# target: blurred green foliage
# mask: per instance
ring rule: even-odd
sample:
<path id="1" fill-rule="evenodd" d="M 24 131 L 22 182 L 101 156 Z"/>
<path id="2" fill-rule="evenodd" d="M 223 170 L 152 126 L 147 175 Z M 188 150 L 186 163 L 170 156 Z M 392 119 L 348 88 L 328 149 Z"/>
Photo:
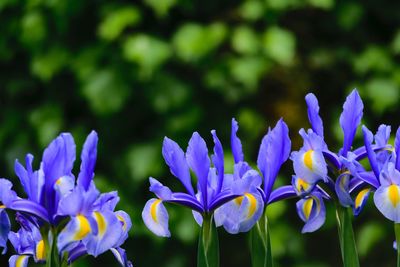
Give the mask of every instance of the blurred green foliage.
<path id="1" fill-rule="evenodd" d="M 347 92 L 357 86 L 365 102 L 365 124 L 374 129 L 380 122 L 398 126 L 400 73 L 400 3 L 396 1 L 273 0 L 221 0 L 217 1 L 161 0 L 123 1 L 1 0 L 0 5 L 1 36 L 0 41 L 0 121 L 1 175 L 17 181 L 12 169 L 15 158 L 22 159 L 27 152 L 35 153 L 37 162 L 46 144 L 62 131 L 73 132 L 79 148 L 91 129 L 97 130 L 100 137 L 96 182 L 102 190 L 118 190 L 121 198 L 120 208 L 129 211 L 135 225 L 125 246 L 135 266 L 193 266 L 195 262 L 197 227 L 189 211 L 180 207 L 169 207 L 172 239 L 155 238 L 144 226 L 141 220 L 141 209 L 151 195 L 148 191 L 148 176 L 154 176 L 176 189 L 183 189 L 169 172 L 162 159 L 161 152 L 162 138 L 167 135 L 185 147 L 192 131 L 198 131 L 211 142 L 209 130 L 216 129 L 224 144 L 228 162 L 233 162 L 229 149 L 230 118 L 235 117 L 239 120 L 247 160 L 254 163 L 261 137 L 282 115 L 290 126 L 294 150 L 301 146 L 297 131 L 302 127 L 308 127 L 303 96 L 310 91 L 316 93 L 319 99 L 327 137 L 332 149 L 338 148 L 342 137 L 338 123 L 342 103 Z M 294 200 L 272 205 L 267 209 L 271 220 L 273 251 L 277 266 L 340 266 L 340 255 L 332 207 L 328 207 L 327 223 L 318 233 L 304 235 L 300 233 L 302 223 L 295 213 Z M 362 266 L 394 266 L 395 254 L 391 247 L 394 239 L 392 225 L 378 213 L 371 202 L 355 222 L 356 233 Z M 247 235 L 228 235 L 221 229 L 220 236 L 222 266 L 250 266 Z M 74 266 L 117 266 L 110 253 L 95 259 L 85 258 Z M 292 171 L 290 163 L 286 163 L 279 179 L 279 184 L 289 184 Z M 6 266 L 7 257 L 0 257 L 0 266 Z"/>

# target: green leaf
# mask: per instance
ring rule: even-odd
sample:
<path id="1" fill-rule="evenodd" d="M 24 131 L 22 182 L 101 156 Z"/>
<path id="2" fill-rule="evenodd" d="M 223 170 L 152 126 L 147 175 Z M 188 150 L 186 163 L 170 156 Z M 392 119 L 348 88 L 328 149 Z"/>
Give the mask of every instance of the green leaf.
<path id="1" fill-rule="evenodd" d="M 197 267 L 219 267 L 219 250 L 218 235 L 217 231 L 212 215 L 205 215 L 203 218 L 203 222 L 199 237 L 198 250 Z"/>
<path id="2" fill-rule="evenodd" d="M 357 252 L 354 236 L 352 225 L 352 209 L 343 207 L 338 204 L 336 208 L 336 213 L 338 229 L 342 258 L 344 267 L 359 267 L 358 253 Z"/>
<path id="3" fill-rule="evenodd" d="M 395 223 L 394 226 L 396 239 L 397 249 L 397 267 L 400 267 L 400 244 L 399 246 L 400 242 L 400 225 L 399 223 Z"/>
<path id="4" fill-rule="evenodd" d="M 176 0 L 144 0 L 144 2 L 154 10 L 157 15 L 157 16 L 162 17 L 166 16 L 171 8 L 175 6 L 177 2 Z"/>
<path id="5" fill-rule="evenodd" d="M 251 244 L 251 258 L 253 267 L 272 267 L 273 265 L 271 249 L 270 236 L 268 226 L 267 214 L 265 211 L 263 215 L 260 219 L 252 229 L 250 232 Z"/>
<path id="6" fill-rule="evenodd" d="M 265 54 L 280 64 L 285 65 L 291 65 L 293 62 L 295 54 L 296 43 L 296 39 L 293 33 L 278 27 L 271 27 L 265 32 L 263 40 L 263 45 Z"/>
<path id="7" fill-rule="evenodd" d="M 104 19 L 99 26 L 98 31 L 99 36 L 104 39 L 110 41 L 116 39 L 123 31 L 126 27 L 130 26 L 135 25 L 139 22 L 141 18 L 140 13 L 138 9 L 134 7 L 125 7 L 118 9 L 107 14 L 107 15 Z"/>

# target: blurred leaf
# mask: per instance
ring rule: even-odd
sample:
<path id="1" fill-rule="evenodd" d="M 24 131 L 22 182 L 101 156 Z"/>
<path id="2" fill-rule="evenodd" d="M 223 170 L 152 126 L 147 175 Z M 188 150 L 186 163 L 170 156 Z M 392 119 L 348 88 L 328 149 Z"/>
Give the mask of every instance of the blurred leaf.
<path id="1" fill-rule="evenodd" d="M 162 17 L 166 16 L 171 8 L 176 5 L 177 1 L 178 0 L 144 0 L 144 2 L 154 10 L 158 16 Z"/>
<path id="2" fill-rule="evenodd" d="M 296 41 L 295 36 L 290 32 L 281 28 L 277 27 L 271 27 L 266 31 L 264 35 L 263 42 L 264 52 L 271 58 L 277 62 L 283 65 L 290 65 L 293 63 L 295 55 Z"/>
<path id="3" fill-rule="evenodd" d="M 134 62 L 138 64 L 141 68 L 142 74 L 146 76 L 150 75 L 153 71 L 165 62 L 171 55 L 171 50 L 168 43 L 151 36 L 143 34 L 139 34 L 129 38 L 124 42 L 123 47 L 123 53 L 126 60 Z"/>
<path id="4" fill-rule="evenodd" d="M 308 0 L 308 1 L 312 6 L 327 10 L 333 8 L 335 1 L 333 0 Z"/>
<path id="5" fill-rule="evenodd" d="M 186 61 L 196 61 L 200 59 L 218 47 L 225 38 L 227 33 L 227 29 L 225 25 L 220 23 L 215 23 L 208 26 L 202 26 L 198 24 L 190 23 L 182 26 L 178 30 L 173 37 L 173 42 L 177 55 Z"/>
<path id="6" fill-rule="evenodd" d="M 386 235 L 384 228 L 379 224 L 374 222 L 370 222 L 362 226 L 356 236 L 358 237 L 357 240 L 357 244 L 359 255 L 362 257 L 364 257 L 370 253 L 372 249 L 376 246 L 378 242 L 386 238 L 387 233 Z"/>
<path id="7" fill-rule="evenodd" d="M 237 52 L 245 54 L 256 54 L 260 51 L 258 51 L 259 47 L 259 42 L 258 38 L 256 34 L 250 27 L 246 26 L 240 26 L 236 28 L 235 28 L 233 33 L 231 43 L 232 41 L 232 46 Z"/>
<path id="8" fill-rule="evenodd" d="M 121 80 L 120 79 L 117 74 L 109 70 L 101 70 L 88 77 L 82 89 L 82 93 L 86 98 L 94 112 L 100 114 L 107 114 L 119 111 L 123 106 L 123 105 L 130 93 L 128 85 Z"/>
<path id="9" fill-rule="evenodd" d="M 249 1 L 245 1 L 241 6 L 239 10 L 240 13 L 243 18 L 247 20 L 256 20 L 262 18 L 262 17 L 264 13 L 264 9 L 265 9 L 264 5 L 262 1 L 255 0 L 251 0 Z"/>
<path id="10" fill-rule="evenodd" d="M 51 141 L 53 139 L 59 134 L 62 128 L 63 124 L 62 114 L 60 108 L 54 105 L 45 105 L 35 110 L 30 114 L 29 119 L 30 122 L 33 126 L 35 128 L 40 145 L 43 147 L 47 146 Z"/>
<path id="11" fill-rule="evenodd" d="M 385 49 L 381 47 L 374 46 L 370 45 L 362 53 L 355 58 L 353 64 L 355 71 L 359 74 L 365 74 L 368 72 L 373 71 L 384 72 L 388 71 L 392 68 L 393 64 L 391 58 Z"/>
<path id="12" fill-rule="evenodd" d="M 260 114 L 251 109 L 247 108 L 242 108 L 239 112 L 238 117 L 238 121 L 242 131 L 244 132 L 244 136 L 246 140 L 254 140 L 259 138 L 261 134 L 265 134 L 267 131 L 268 123 L 265 122 L 264 118 L 260 116 Z M 270 218 L 269 216 L 268 214 L 268 218 Z M 271 126 L 273 125 L 268 125 Z M 257 146 L 259 145 L 258 143 Z"/>
<path id="13" fill-rule="evenodd" d="M 44 17 L 39 11 L 35 10 L 29 12 L 25 14 L 21 21 L 21 30 L 20 37 L 23 43 L 24 43 L 28 46 L 35 46 L 39 43 L 44 40 L 47 34 L 46 23 Z M 28 47 L 31 48 L 33 47 Z"/>
<path id="14" fill-rule="evenodd" d="M 247 88 L 253 91 L 257 88 L 258 83 L 260 79 L 265 73 L 267 69 L 267 63 L 266 59 L 258 57 L 244 57 L 240 58 L 233 58 L 229 63 L 231 75 L 235 80 L 243 84 Z"/>
<path id="15" fill-rule="evenodd" d="M 140 22 L 141 17 L 140 13 L 138 9 L 134 7 L 130 7 L 126 6 L 128 7 L 123 7 L 113 11 L 107 14 L 107 15 L 100 24 L 98 29 L 98 33 L 100 37 L 106 40 L 110 41 L 116 39 L 123 31 L 126 27 L 135 25 Z"/>
<path id="16" fill-rule="evenodd" d="M 396 106 L 399 100 L 399 86 L 395 84 L 392 80 L 380 78 L 374 78 L 366 83 L 365 87 L 365 91 L 366 95 L 371 101 L 373 110 L 378 113 L 381 113 L 390 108 Z"/>
<path id="17" fill-rule="evenodd" d="M 132 179 L 137 182 L 147 180 L 151 176 L 156 176 L 160 174 L 162 170 L 163 166 L 162 158 L 161 153 L 161 149 L 159 144 L 145 143 L 147 144 L 136 144 L 130 148 L 128 152 L 126 157 L 127 165 L 129 168 Z"/>
<path id="18" fill-rule="evenodd" d="M 393 52 L 398 55 L 399 53 L 400 55 L 400 30 L 398 30 L 395 35 L 394 37 L 391 45 L 392 49 Z"/>
<path id="19" fill-rule="evenodd" d="M 68 54 L 63 48 L 54 47 L 45 53 L 34 56 L 31 65 L 31 70 L 34 75 L 38 76 L 41 80 L 47 81 L 51 79 L 56 73 L 60 71 L 62 67 L 64 67 L 67 62 L 68 58 Z"/>
<path id="20" fill-rule="evenodd" d="M 344 30 L 349 30 L 354 28 L 360 21 L 364 13 L 364 11 L 363 7 L 359 4 L 352 2 L 343 2 L 339 9 L 338 16 L 338 21 L 342 28 L 346 29 Z"/>

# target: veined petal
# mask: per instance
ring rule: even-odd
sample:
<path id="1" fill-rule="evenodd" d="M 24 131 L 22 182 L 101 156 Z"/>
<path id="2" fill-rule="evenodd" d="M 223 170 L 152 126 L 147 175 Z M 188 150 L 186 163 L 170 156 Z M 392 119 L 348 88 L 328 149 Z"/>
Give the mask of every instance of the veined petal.
<path id="1" fill-rule="evenodd" d="M 186 154 L 187 163 L 196 175 L 198 180 L 198 187 L 202 194 L 202 201 L 203 205 L 207 206 L 207 188 L 208 174 L 210 167 L 210 160 L 208 154 L 208 150 L 205 142 L 203 138 L 196 132 L 194 132 L 189 142 Z"/>
<path id="2" fill-rule="evenodd" d="M 162 152 L 164 159 L 166 163 L 170 168 L 170 172 L 181 181 L 184 186 L 190 195 L 194 195 L 194 191 L 191 182 L 190 172 L 186 160 L 185 155 L 183 151 L 177 143 L 165 136 L 163 143 Z"/>
<path id="3" fill-rule="evenodd" d="M 28 265 L 28 261 L 30 256 L 26 255 L 14 255 L 10 257 L 9 262 L 9 267 L 27 267 Z"/>
<path id="4" fill-rule="evenodd" d="M 382 186 L 377 189 L 374 195 L 374 202 L 379 211 L 387 218 L 392 221 L 396 223 L 400 223 L 400 186 L 393 184 L 386 186 Z"/>
<path id="5" fill-rule="evenodd" d="M 132 263 L 127 259 L 126 251 L 123 249 L 119 247 L 115 248 L 112 248 L 110 249 L 112 253 L 113 253 L 115 257 L 122 267 L 133 267 Z"/>
<path id="6" fill-rule="evenodd" d="M 169 217 L 166 209 L 160 199 L 151 198 L 146 204 L 143 210 L 142 214 L 142 218 L 146 226 L 150 230 L 155 234 L 162 237 L 170 237 L 170 233 L 168 227 L 168 223 Z"/>
<path id="7" fill-rule="evenodd" d="M 355 198 L 353 212 L 355 216 L 358 216 L 362 210 L 364 206 L 367 202 L 369 195 L 371 191 L 371 188 L 365 188 L 358 192 L 358 193 Z"/>
<path id="8" fill-rule="evenodd" d="M 291 142 L 289 136 L 289 131 L 287 126 L 281 118 L 277 123 L 275 127 L 266 134 L 263 139 L 259 151 L 257 162 L 258 167 L 262 173 L 264 177 L 264 191 L 267 198 L 268 198 L 270 194 L 276 178 L 280 169 L 282 164 L 288 159 L 290 152 L 291 146 Z"/>
<path id="9" fill-rule="evenodd" d="M 307 108 L 308 118 L 311 124 L 313 131 L 320 136 L 323 137 L 323 123 L 321 118 L 319 115 L 319 106 L 318 101 L 314 94 L 310 93 L 306 95 L 305 99 L 307 104 Z"/>
<path id="10" fill-rule="evenodd" d="M 81 186 L 86 190 L 88 189 L 91 182 L 94 176 L 94 170 L 96 162 L 97 156 L 97 150 L 98 136 L 96 132 L 92 131 L 88 136 L 84 144 L 81 154 L 81 161 L 80 172 L 77 180 L 77 184 Z"/>
<path id="11" fill-rule="evenodd" d="M 335 183 L 335 190 L 339 200 L 340 204 L 345 207 L 353 206 L 354 205 L 354 201 L 352 199 L 350 195 L 350 190 L 349 186 L 350 180 L 350 173 L 342 173 L 337 179 Z"/>
<path id="12" fill-rule="evenodd" d="M 340 152 L 340 154 L 345 156 L 349 150 L 351 150 L 352 143 L 356 133 L 357 128 L 361 121 L 363 114 L 363 103 L 357 91 L 358 90 L 353 90 L 350 95 L 348 95 L 345 102 L 343 106 L 343 111 L 340 117 L 340 122 L 343 132 L 344 136 L 344 140 L 343 147 Z"/>
<path id="13" fill-rule="evenodd" d="M 218 139 L 215 129 L 211 131 L 213 137 L 214 143 L 214 153 L 212 156 L 212 161 L 216 169 L 218 177 L 218 181 L 216 191 L 217 192 L 219 193 L 221 191 L 224 177 L 224 155 L 222 145 L 219 139 Z"/>
<path id="14" fill-rule="evenodd" d="M 0 248 L 3 248 L 2 254 L 4 255 L 7 251 L 7 246 L 8 236 L 10 232 L 11 226 L 9 218 L 4 208 L 0 208 Z"/>
<path id="15" fill-rule="evenodd" d="M 233 117 L 232 119 L 231 139 L 231 148 L 235 163 L 237 163 L 243 161 L 244 161 L 244 157 L 242 149 L 242 145 L 240 140 L 237 136 L 237 132 L 239 128 L 238 123 Z"/>
<path id="16" fill-rule="evenodd" d="M 93 230 L 93 223 L 86 216 L 82 215 L 78 215 L 71 218 L 71 219 L 58 236 L 57 246 L 59 251 L 62 252 L 71 249 L 77 245 L 77 242 L 83 240 L 91 234 Z"/>
<path id="17" fill-rule="evenodd" d="M 215 216 L 217 225 L 222 224 L 227 232 L 234 234 L 241 232 L 245 232 L 249 231 L 258 220 L 261 216 L 264 210 L 264 203 L 263 199 L 259 193 L 256 191 L 250 193 L 246 193 L 242 196 L 238 197 L 231 201 L 223 205 L 215 211 Z"/>
<path id="18" fill-rule="evenodd" d="M 117 246 L 123 233 L 123 226 L 115 214 L 111 211 L 106 210 L 101 212 L 97 211 L 93 212 L 91 216 L 96 221 L 98 230 L 96 234 L 91 234 L 86 238 L 83 241 L 87 249 L 87 253 L 96 257 L 101 254 L 113 247 Z"/>
<path id="19" fill-rule="evenodd" d="M 310 183 L 300 177 L 293 175 L 292 178 L 292 185 L 297 195 L 302 196 L 308 195 L 314 188 L 315 187 L 315 183 Z"/>
<path id="20" fill-rule="evenodd" d="M 305 223 L 301 233 L 313 232 L 320 228 L 324 224 L 325 220 L 326 212 L 323 200 L 319 195 L 313 195 L 307 198 L 299 200 L 296 204 L 298 214 Z"/>

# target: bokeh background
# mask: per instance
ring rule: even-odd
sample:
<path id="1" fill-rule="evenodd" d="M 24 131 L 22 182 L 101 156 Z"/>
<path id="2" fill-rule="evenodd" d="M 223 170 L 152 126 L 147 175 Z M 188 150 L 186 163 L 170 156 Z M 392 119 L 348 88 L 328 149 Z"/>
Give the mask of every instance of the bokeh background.
<path id="1" fill-rule="evenodd" d="M 12 169 L 15 158 L 22 160 L 26 152 L 35 154 L 37 167 L 45 146 L 62 131 L 74 133 L 79 150 L 87 134 L 94 128 L 99 134 L 100 139 L 95 181 L 102 191 L 118 190 L 121 198 L 119 208 L 130 212 L 134 226 L 124 247 L 135 266 L 155 266 L 172 267 L 195 266 L 198 228 L 189 210 L 176 206 L 169 205 L 172 238 L 168 239 L 157 238 L 147 230 L 141 220 L 142 207 L 152 195 L 148 191 L 148 177 L 153 176 L 176 189 L 183 189 L 169 172 L 160 154 L 163 136 L 169 136 L 185 148 L 193 131 L 199 131 L 211 145 L 210 130 L 216 129 L 224 145 L 227 161 L 232 162 L 229 146 L 230 123 L 232 116 L 238 120 L 247 160 L 254 163 L 262 136 L 282 116 L 290 127 L 294 150 L 302 146 L 297 132 L 302 127 L 308 127 L 304 99 L 305 93 L 314 92 L 319 98 L 328 143 L 333 150 L 339 149 L 342 137 L 338 122 L 343 101 L 352 88 L 358 88 L 365 104 L 363 123 L 375 130 L 379 123 L 391 124 L 395 130 L 399 124 L 400 100 L 400 1 L 270 0 L 230 0 L 208 1 L 194 0 L 92 1 L 70 0 L 0 0 L 0 175 L 17 181 Z M 302 223 L 295 213 L 295 199 L 270 205 L 268 210 L 272 231 L 273 253 L 277 266 L 341 266 L 333 206 L 328 204 L 327 222 L 317 233 L 304 235 L 300 233 Z M 370 201 L 363 213 L 354 221 L 361 266 L 395 266 L 395 251 L 391 248 L 394 237 L 392 224 L 381 216 Z M 247 234 L 229 235 L 220 229 L 221 266 L 250 266 Z M 95 259 L 85 258 L 73 266 L 118 266 L 111 253 L 107 253 Z M 284 166 L 277 184 L 290 184 L 292 168 L 288 161 Z M 8 257 L 1 256 L 0 265 L 6 267 Z"/>

